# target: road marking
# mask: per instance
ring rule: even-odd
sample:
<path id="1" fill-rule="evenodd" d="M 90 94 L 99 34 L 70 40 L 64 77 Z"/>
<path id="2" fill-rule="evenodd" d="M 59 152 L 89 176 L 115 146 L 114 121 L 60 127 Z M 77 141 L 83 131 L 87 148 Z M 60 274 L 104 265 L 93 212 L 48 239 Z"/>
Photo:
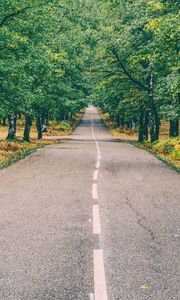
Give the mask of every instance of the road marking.
<path id="1" fill-rule="evenodd" d="M 92 188 L 92 196 L 94 200 L 97 200 L 98 198 L 97 185 L 97 183 L 93 183 Z"/>
<path id="2" fill-rule="evenodd" d="M 99 206 L 97 205 L 93 205 L 93 234 L 100 234 L 101 232 L 100 220 L 99 213 Z"/>
<path id="3" fill-rule="evenodd" d="M 90 294 L 90 300 L 107 300 L 107 294 L 106 283 L 104 267 L 103 252 L 101 249 L 97 249 L 93 251 L 94 269 L 94 286 L 95 294 Z M 98 177 L 99 167 L 100 169 L 101 154 L 99 146 L 94 133 L 94 125 L 93 116 L 94 108 L 91 115 L 91 120 L 92 124 L 91 128 L 92 134 L 92 138 L 94 141 L 96 146 L 97 152 L 96 170 L 94 171 L 93 178 L 94 181 L 97 181 Z M 96 234 L 100 234 L 101 232 L 100 220 L 99 207 L 98 205 L 93 205 L 93 233 Z M 97 183 L 93 183 L 92 188 L 92 196 L 93 200 L 98 200 Z"/>
<path id="4" fill-rule="evenodd" d="M 99 169 L 100 167 L 100 161 L 97 161 L 96 165 L 96 169 Z"/>
<path id="5" fill-rule="evenodd" d="M 94 278 L 95 296 L 95 300 L 107 300 L 107 294 L 106 283 L 104 267 L 103 252 L 101 249 L 95 249 L 93 255 L 94 253 Z"/>
<path id="6" fill-rule="evenodd" d="M 94 295 L 95 294 L 91 293 L 89 295 L 90 300 L 94 300 Z"/>
<path id="7" fill-rule="evenodd" d="M 98 172 L 100 171 L 96 170 L 95 170 L 93 175 L 93 179 L 95 182 L 98 178 Z"/>

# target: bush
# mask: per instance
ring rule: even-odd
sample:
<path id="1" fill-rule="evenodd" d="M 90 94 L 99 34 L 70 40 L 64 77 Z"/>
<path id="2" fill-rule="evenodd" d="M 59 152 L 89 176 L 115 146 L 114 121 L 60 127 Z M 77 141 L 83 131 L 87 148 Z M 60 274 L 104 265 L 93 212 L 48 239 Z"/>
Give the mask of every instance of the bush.
<path id="1" fill-rule="evenodd" d="M 110 116 L 109 113 L 103 113 L 102 116 L 103 120 L 110 120 Z"/>
<path id="2" fill-rule="evenodd" d="M 180 161 L 180 151 L 174 149 L 171 154 L 170 156 L 172 160 L 176 160 Z"/>
<path id="3" fill-rule="evenodd" d="M 174 145 L 170 144 L 166 144 L 164 147 L 163 152 L 165 154 L 171 153 L 174 149 Z"/>
<path id="4" fill-rule="evenodd" d="M 59 128 L 57 129 L 64 131 L 70 130 L 71 127 L 69 122 L 67 121 L 61 121 L 59 125 Z"/>
<path id="5" fill-rule="evenodd" d="M 56 120 L 50 120 L 49 122 L 49 126 L 54 126 L 59 125 L 59 122 Z"/>
<path id="6" fill-rule="evenodd" d="M 152 149 L 160 154 L 168 154 L 172 152 L 177 146 L 179 144 L 179 140 L 176 138 L 171 138 L 173 139 L 168 139 L 160 141 L 155 141 L 157 142 L 152 143 Z"/>
<path id="7" fill-rule="evenodd" d="M 175 150 L 179 151 L 180 153 L 180 144 L 176 144 L 175 146 Z"/>

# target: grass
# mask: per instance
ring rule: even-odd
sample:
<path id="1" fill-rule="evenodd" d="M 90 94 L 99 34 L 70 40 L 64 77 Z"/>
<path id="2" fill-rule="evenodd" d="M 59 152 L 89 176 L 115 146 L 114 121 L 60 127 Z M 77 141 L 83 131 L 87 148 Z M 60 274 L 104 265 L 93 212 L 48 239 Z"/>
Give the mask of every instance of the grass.
<path id="1" fill-rule="evenodd" d="M 30 139 L 31 137 L 31 143 L 23 142 L 23 135 L 25 120 L 23 119 L 17 121 L 17 128 L 16 139 L 12 141 L 7 141 L 6 139 L 8 131 L 8 126 L 4 126 L 0 125 L 0 169 L 4 168 L 14 163 L 32 153 L 38 149 L 50 144 L 59 142 L 59 138 L 62 136 L 73 134 L 72 133 L 78 124 L 81 120 L 83 115 L 83 111 L 80 111 L 72 121 L 71 123 L 69 122 L 62 121 L 59 123 L 50 121 L 49 125 L 47 128 L 49 132 L 43 133 L 44 137 L 48 136 L 50 138 L 39 140 L 37 138 L 37 132 L 36 127 L 34 121 L 31 130 Z"/>
<path id="2" fill-rule="evenodd" d="M 152 144 L 149 140 L 143 143 L 138 143 L 138 136 L 137 132 L 132 132 L 128 128 L 124 129 L 116 128 L 112 121 L 109 118 L 108 114 L 104 113 L 106 114 L 101 114 L 101 116 L 103 120 L 105 125 L 112 135 L 114 137 L 125 142 L 131 142 L 133 141 L 136 146 L 142 149 L 146 150 L 150 153 L 154 155 L 159 159 L 167 164 L 177 171 L 179 174 L 180 170 L 180 138 L 170 138 L 168 137 L 169 131 L 169 126 L 168 122 L 164 122 L 161 124 L 160 133 L 160 140 L 153 143 Z"/>
<path id="3" fill-rule="evenodd" d="M 137 133 L 135 132 L 133 132 L 127 128 L 121 129 L 122 128 L 117 128 L 113 122 L 109 119 L 109 115 L 106 113 L 102 114 L 101 112 L 101 117 L 105 125 L 108 130 L 112 135 L 114 137 L 117 139 L 120 139 L 128 141 L 137 141 L 138 137 Z"/>
<path id="4" fill-rule="evenodd" d="M 17 140 L 13 141 L 0 141 L 0 169 L 2 169 L 24 158 L 28 155 L 34 152 L 39 148 L 41 148 L 47 145 L 57 142 L 58 141 L 47 141 L 43 140 L 39 141 L 38 140 L 34 140 L 30 143 L 24 142 L 21 140 Z"/>
<path id="5" fill-rule="evenodd" d="M 152 154 L 153 154 L 158 158 L 172 167 L 179 173 L 180 173 L 180 138 L 176 137 L 178 138 L 170 138 L 154 142 L 154 143 L 147 141 L 143 143 L 136 143 L 136 147 L 137 146 L 142 149 L 144 149 L 148 151 Z"/>
<path id="6" fill-rule="evenodd" d="M 62 136 L 71 135 L 81 120 L 84 113 L 84 110 L 82 110 L 78 113 L 77 113 L 75 117 L 74 116 L 71 122 L 65 121 L 58 122 L 56 121 L 50 121 L 49 124 L 48 128 L 48 132 L 47 132 L 43 134 L 46 138 L 46 136 L 50 137 L 53 136 Z"/>

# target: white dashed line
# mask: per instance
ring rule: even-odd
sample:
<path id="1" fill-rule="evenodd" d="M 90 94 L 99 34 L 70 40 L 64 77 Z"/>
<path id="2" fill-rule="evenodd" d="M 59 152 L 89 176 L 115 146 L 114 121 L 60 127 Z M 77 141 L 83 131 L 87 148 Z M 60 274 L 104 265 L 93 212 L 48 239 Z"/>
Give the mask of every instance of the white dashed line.
<path id="1" fill-rule="evenodd" d="M 94 295 L 95 294 L 91 293 L 89 295 L 89 299 L 91 300 L 95 300 Z"/>
<path id="2" fill-rule="evenodd" d="M 90 300 L 107 300 L 107 294 L 106 283 L 104 267 L 103 253 L 102 249 L 97 249 L 93 251 L 94 267 L 94 286 L 95 294 L 90 294 Z M 101 158 L 101 154 L 99 146 L 97 141 L 95 137 L 94 130 L 93 113 L 91 116 L 92 126 L 91 125 L 92 134 L 92 138 L 96 144 L 97 152 L 96 170 L 94 172 L 93 177 L 93 181 L 97 181 L 100 166 Z M 93 234 L 101 234 L 100 216 L 99 211 L 99 207 L 96 203 L 94 206 L 93 204 Z M 97 183 L 93 183 L 92 186 L 92 196 L 93 200 L 98 200 L 98 198 Z"/>
<path id="3" fill-rule="evenodd" d="M 100 167 L 100 161 L 97 161 L 96 165 L 96 169 L 99 169 Z"/>
<path id="4" fill-rule="evenodd" d="M 104 267 L 103 252 L 101 249 L 96 249 L 98 250 L 94 250 L 94 278 L 95 296 L 95 300 L 107 300 L 107 296 L 106 283 Z"/>
<path id="5" fill-rule="evenodd" d="M 99 153 L 97 157 L 97 160 L 101 160 L 101 154 Z"/>
<path id="6" fill-rule="evenodd" d="M 95 182 L 98 178 L 98 172 L 100 171 L 96 170 L 95 170 L 93 175 L 93 179 Z"/>
<path id="7" fill-rule="evenodd" d="M 99 206 L 97 205 L 93 205 L 93 234 L 100 234 L 101 232 L 100 222 L 99 211 Z"/>
<path id="8" fill-rule="evenodd" d="M 92 188 L 92 196 L 93 200 L 97 200 L 98 198 L 97 185 L 96 183 L 93 183 Z"/>

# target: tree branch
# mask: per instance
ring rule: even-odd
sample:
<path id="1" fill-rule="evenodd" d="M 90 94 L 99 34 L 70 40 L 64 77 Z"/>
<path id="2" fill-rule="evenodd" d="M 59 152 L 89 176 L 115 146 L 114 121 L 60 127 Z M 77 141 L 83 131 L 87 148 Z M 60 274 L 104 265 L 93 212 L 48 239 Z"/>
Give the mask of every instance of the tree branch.
<path id="1" fill-rule="evenodd" d="M 130 80 L 140 89 L 142 90 L 146 90 L 148 89 L 146 85 L 145 85 L 140 81 L 133 77 L 130 73 L 126 68 L 120 59 L 118 54 L 115 48 L 112 48 L 112 51 L 116 58 L 119 65 L 123 71 L 124 73 L 128 78 Z"/>
<path id="2" fill-rule="evenodd" d="M 25 11 L 31 7 L 26 7 L 22 9 L 15 12 L 10 13 L 3 18 L 0 22 L 0 27 L 4 25 L 4 23 L 10 19 L 15 18 L 13 17 L 17 16 Z"/>

